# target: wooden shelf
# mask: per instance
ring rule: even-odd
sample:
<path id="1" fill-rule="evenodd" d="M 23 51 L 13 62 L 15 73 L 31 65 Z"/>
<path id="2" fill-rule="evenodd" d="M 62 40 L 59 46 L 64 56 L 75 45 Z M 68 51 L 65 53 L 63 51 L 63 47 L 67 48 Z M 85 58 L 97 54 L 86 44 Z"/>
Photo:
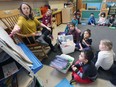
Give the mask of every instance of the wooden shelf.
<path id="1" fill-rule="evenodd" d="M 32 83 L 33 79 L 33 77 L 29 76 L 27 72 L 24 70 L 23 70 L 17 74 L 18 87 L 27 87 Z"/>

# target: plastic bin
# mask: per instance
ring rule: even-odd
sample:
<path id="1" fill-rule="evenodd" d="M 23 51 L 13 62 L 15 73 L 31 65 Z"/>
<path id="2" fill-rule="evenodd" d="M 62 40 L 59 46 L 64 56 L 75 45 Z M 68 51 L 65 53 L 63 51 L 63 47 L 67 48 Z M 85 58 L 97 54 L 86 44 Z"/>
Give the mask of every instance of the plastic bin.
<path id="1" fill-rule="evenodd" d="M 74 43 L 70 45 L 67 45 L 61 44 L 60 47 L 63 54 L 68 54 L 74 52 L 75 48 L 75 43 Z"/>

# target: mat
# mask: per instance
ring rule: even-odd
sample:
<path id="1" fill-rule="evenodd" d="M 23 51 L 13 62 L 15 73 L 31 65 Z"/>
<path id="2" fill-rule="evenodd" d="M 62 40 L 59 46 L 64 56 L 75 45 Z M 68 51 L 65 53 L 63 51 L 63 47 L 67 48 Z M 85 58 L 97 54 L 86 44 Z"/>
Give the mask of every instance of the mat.
<path id="1" fill-rule="evenodd" d="M 65 78 L 59 82 L 55 87 L 75 87 L 72 85 L 70 85 L 69 81 Z"/>

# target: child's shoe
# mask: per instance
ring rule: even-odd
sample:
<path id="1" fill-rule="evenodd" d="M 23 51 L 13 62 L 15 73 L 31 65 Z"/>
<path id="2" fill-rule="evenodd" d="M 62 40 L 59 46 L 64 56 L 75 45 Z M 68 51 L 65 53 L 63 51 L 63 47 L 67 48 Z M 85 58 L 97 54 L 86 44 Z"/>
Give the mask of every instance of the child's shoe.
<path id="1" fill-rule="evenodd" d="M 70 82 L 70 84 L 75 84 L 77 82 L 75 80 L 71 79 Z"/>

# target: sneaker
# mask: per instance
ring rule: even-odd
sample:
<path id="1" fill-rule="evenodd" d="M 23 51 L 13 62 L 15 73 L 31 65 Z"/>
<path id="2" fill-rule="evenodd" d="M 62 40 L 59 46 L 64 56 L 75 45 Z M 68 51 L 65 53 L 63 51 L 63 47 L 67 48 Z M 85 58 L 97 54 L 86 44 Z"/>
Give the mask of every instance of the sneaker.
<path id="1" fill-rule="evenodd" d="M 70 79 L 70 84 L 72 84 L 76 83 L 76 81 L 72 79 L 71 81 Z"/>
<path id="2" fill-rule="evenodd" d="M 37 42 L 42 45 L 48 46 L 49 45 L 44 39 L 40 37 L 41 38 L 36 39 L 36 43 Z"/>

